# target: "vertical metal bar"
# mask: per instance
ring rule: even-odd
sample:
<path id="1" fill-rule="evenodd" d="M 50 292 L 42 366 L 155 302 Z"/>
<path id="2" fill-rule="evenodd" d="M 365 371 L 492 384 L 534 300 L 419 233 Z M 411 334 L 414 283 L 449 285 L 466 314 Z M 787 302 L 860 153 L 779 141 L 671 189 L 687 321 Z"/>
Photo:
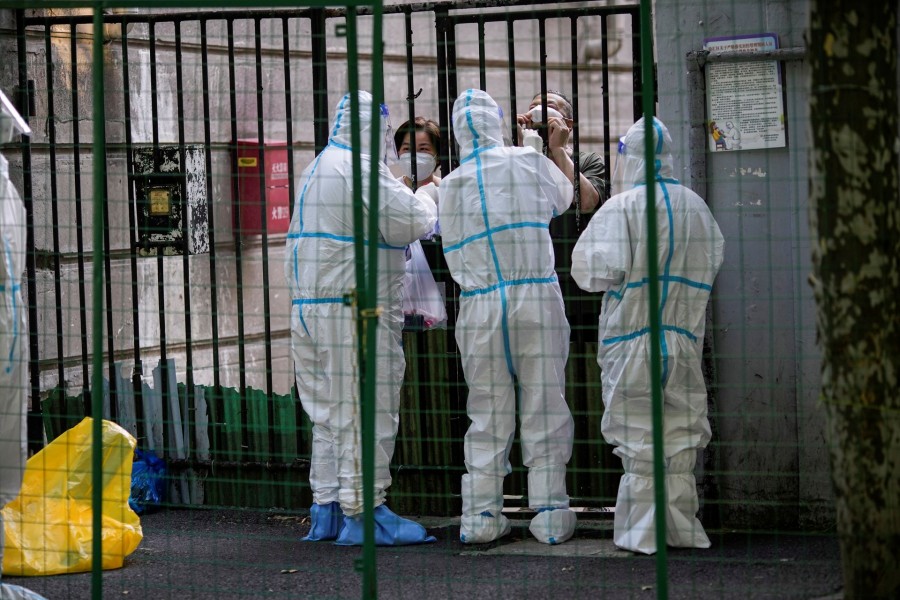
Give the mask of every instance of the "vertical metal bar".
<path id="1" fill-rule="evenodd" d="M 86 281 L 84 259 L 81 176 L 81 150 L 79 134 L 79 125 L 80 121 L 78 95 L 80 89 L 78 79 L 77 38 L 77 25 L 73 25 L 70 31 L 70 45 L 72 104 L 72 127 L 75 206 L 75 218 L 78 272 L 79 318 L 81 334 L 82 372 L 83 389 L 86 394 L 90 387 L 90 381 L 88 363 L 88 357 L 86 291 Z M 85 400 L 89 402 L 89 396 L 85 395 Z"/>
<path id="2" fill-rule="evenodd" d="M 447 45 L 446 32 L 448 25 L 448 16 L 446 12 L 435 12 L 435 20 L 437 52 L 438 98 L 439 120 L 441 135 L 440 140 L 439 159 L 441 166 L 441 172 L 445 175 L 450 172 L 451 132 L 452 127 L 449 114 L 452 100 L 449 96 L 447 81 Z"/>
<path id="3" fill-rule="evenodd" d="M 513 141 L 513 145 L 519 145 L 517 123 L 517 119 L 516 96 L 517 96 L 516 85 L 515 53 L 514 32 L 514 27 L 515 21 L 508 17 L 507 23 L 508 68 L 510 93 L 510 115 L 511 138 Z"/>
<path id="4" fill-rule="evenodd" d="M 99 5 L 94 8 L 93 29 L 93 61 L 92 68 L 93 90 L 93 200 L 92 331 L 92 357 L 93 361 L 92 408 L 92 553 L 94 557 L 102 557 L 102 506 L 103 498 L 102 407 L 103 395 L 102 374 L 103 364 L 102 347 L 103 325 L 103 267 L 105 219 L 103 207 L 106 202 L 106 157 L 103 25 L 103 12 Z M 102 597 L 102 560 L 92 560 L 92 597 L 98 599 Z"/>
<path id="5" fill-rule="evenodd" d="M 633 99 L 633 118 L 636 122 L 643 114 L 642 85 L 642 59 L 641 55 L 643 39 L 642 38 L 641 23 L 642 13 L 632 13 L 632 25 L 631 29 L 632 39 L 633 81 L 633 88 L 635 91 Z"/>
<path id="6" fill-rule="evenodd" d="M 540 18 L 538 23 L 539 27 L 539 46 L 540 92 L 542 97 L 541 101 L 542 113 L 542 119 L 545 124 L 547 120 L 547 72 L 546 74 L 547 66 L 546 31 L 546 22 L 544 18 Z"/>
<path id="7" fill-rule="evenodd" d="M 378 349 L 377 331 L 378 319 L 376 312 L 378 289 L 378 245 L 373 241 L 379 237 L 379 173 L 376 167 L 380 159 L 376 150 L 369 171 L 369 224 L 368 239 L 374 242 L 368 245 L 368 279 L 366 289 L 367 308 L 372 316 L 368 318 L 368 330 L 366 356 L 366 387 L 363 399 L 363 477 L 368 473 L 368 483 L 364 492 L 364 505 L 367 513 L 366 542 L 371 558 L 371 574 L 370 589 L 377 590 L 377 579 L 375 565 L 374 496 L 376 421 L 376 364 Z M 382 2 L 373 2 L 372 50 L 372 89 L 373 99 L 371 120 L 377 124 L 384 99 L 383 64 Z M 380 130 L 372 126 L 370 148 L 379 148 Z"/>
<path id="8" fill-rule="evenodd" d="M 485 45 L 484 41 L 485 31 L 485 27 L 483 17 L 479 16 L 478 27 L 479 68 L 479 77 L 480 87 L 483 91 L 487 91 L 485 56 Z"/>
<path id="9" fill-rule="evenodd" d="M 601 18 L 601 74 L 603 118 L 602 120 L 604 144 L 603 153 L 606 170 L 605 176 L 607 189 L 611 191 L 611 180 L 612 166 L 610 163 L 611 158 L 609 148 L 610 135 L 609 118 L 610 97 L 609 82 L 609 60 L 608 37 L 608 25 L 609 17 L 604 14 Z"/>
<path id="10" fill-rule="evenodd" d="M 32 325 L 29 329 L 29 368 L 31 392 L 31 412 L 38 415 L 41 413 L 38 329 L 34 326 L 37 322 L 37 301 L 34 226 L 34 213 L 32 183 L 32 162 L 30 142 L 23 136 L 19 136 L 22 144 L 23 193 L 22 197 L 26 219 L 26 284 L 28 296 L 28 320 Z M 24 22 L 25 16 L 24 10 L 16 10 L 17 34 L 18 80 L 19 89 L 24 90 L 28 88 L 26 35 Z M 28 419 L 28 442 L 31 449 L 37 451 L 43 447 L 43 436 L 40 431 L 34 431 L 30 424 L 32 420 Z M 23 110 L 23 118 L 28 122 L 30 110 Z"/>
<path id="11" fill-rule="evenodd" d="M 453 25 L 446 10 L 435 12 L 435 26 L 437 46 L 438 98 L 439 120 L 441 133 L 439 155 L 442 173 L 448 175 L 454 165 L 453 155 L 456 151 L 451 119 L 452 106 L 455 96 L 450 95 L 450 36 L 448 32 Z M 449 277 L 445 277 L 447 285 L 448 311 L 448 326 L 453 329 L 458 311 L 457 305 L 458 285 Z M 460 380 L 458 367 L 454 372 L 454 379 L 450 393 L 454 406 L 465 406 L 460 402 L 459 393 L 460 386 L 456 385 Z M 447 340 L 447 356 L 453 356 L 457 351 L 455 337 L 451 335 Z M 441 252 L 437 254 L 438 268 L 443 268 L 446 275 L 446 265 Z M 456 89 L 454 61 L 453 80 L 453 89 Z"/>
<path id="12" fill-rule="evenodd" d="M 328 110 L 327 42 L 325 17 L 323 9 L 312 9 L 310 18 L 311 30 L 311 46 L 314 122 L 315 153 L 318 154 L 328 143 L 329 131 Z"/>
<path id="13" fill-rule="evenodd" d="M 407 76 L 409 123 L 410 125 L 408 132 L 410 139 L 409 145 L 410 155 L 409 159 L 412 166 L 416 165 L 417 143 L 416 141 L 417 133 L 415 125 L 416 114 L 415 109 L 415 94 L 413 60 L 413 42 L 412 38 L 413 32 L 411 18 L 411 10 L 406 10 L 405 14 L 406 42 Z M 412 167 L 411 172 L 412 186 L 414 190 L 418 187 L 417 169 Z"/>
<path id="14" fill-rule="evenodd" d="M 103 241 L 104 259 L 103 264 L 105 272 L 106 316 L 107 365 L 109 381 L 109 418 L 114 422 L 118 421 L 117 391 L 118 383 L 115 365 L 115 342 L 114 338 L 115 330 L 113 320 L 112 281 L 110 229 L 108 226 L 103 226 Z M 103 213 L 103 223 L 109 224 L 109 202 L 104 201 L 102 205 Z M 103 183 L 103 199 L 108 198 L 108 181 L 104 174 Z M 123 38 L 126 34 L 125 25 L 123 22 L 121 29 Z M 104 162 L 108 159 L 104 152 Z"/>
<path id="15" fill-rule="evenodd" d="M 456 47 L 456 24 L 448 17 L 446 21 L 447 23 L 446 33 L 447 39 L 447 78 L 449 98 L 449 102 L 447 107 L 448 113 L 448 122 L 452 124 L 452 108 L 454 100 L 458 97 L 457 64 Z M 456 168 L 459 164 L 454 133 L 450 125 L 448 138 L 451 157 L 451 168 Z"/>
<path id="16" fill-rule="evenodd" d="M 182 254 L 185 343 L 185 386 L 187 413 L 184 420 L 188 423 L 189 435 L 185 442 L 186 459 L 190 457 L 192 450 L 196 448 L 195 405 L 195 395 L 193 373 L 192 310 L 190 272 L 189 238 L 191 225 L 188 221 L 188 210 L 189 198 L 185 197 L 182 202 L 181 212 L 182 232 Z M 176 84 L 176 103 L 180 167 L 187 178 L 187 161 L 185 144 L 184 103 L 183 99 L 184 89 L 181 26 L 181 20 L 175 20 L 174 25 Z M 207 212 L 213 212 L 210 207 Z"/>
<path id="17" fill-rule="evenodd" d="M 647 190 L 646 206 L 647 220 L 647 262 L 648 266 L 651 355 L 651 371 L 652 433 L 653 445 L 656 542 L 657 547 L 656 562 L 657 596 L 658 600 L 667 600 L 668 594 L 666 527 L 666 495 L 664 457 L 662 384 L 661 373 L 661 322 L 660 305 L 657 222 L 656 213 L 655 150 L 653 121 L 654 113 L 652 32 L 650 18 L 651 0 L 641 0 L 641 13 L 640 17 L 641 39 L 640 49 L 642 58 L 642 98 L 645 138 L 644 144 Z"/>
<path id="18" fill-rule="evenodd" d="M 575 235 L 578 236 L 582 230 L 581 219 L 581 205 L 580 161 L 579 128 L 579 105 L 578 82 L 579 78 L 578 69 L 578 49 L 577 16 L 570 16 L 570 48 L 572 68 L 572 91 L 573 129 L 573 150 L 575 209 Z"/>
<path id="19" fill-rule="evenodd" d="M 289 25 L 289 17 L 282 17 L 282 31 L 284 74 L 285 96 L 285 123 L 288 171 L 288 184 L 289 210 L 292 217 L 293 209 L 294 187 L 294 158 L 293 135 L 292 100 L 291 73 L 290 75 L 291 62 L 290 60 Z"/>
<path id="20" fill-rule="evenodd" d="M 204 124 L 204 136 L 206 195 L 208 204 L 210 293 L 213 379 L 213 393 L 219 395 L 221 382 L 220 375 L 218 300 L 217 295 L 217 256 L 215 218 L 215 208 L 213 204 L 212 165 L 210 114 L 209 61 L 207 38 L 207 18 L 200 20 L 202 97 Z M 217 452 L 221 447 L 218 404 L 214 399 L 208 397 L 207 405 L 209 413 L 209 433 L 212 453 Z"/>
<path id="21" fill-rule="evenodd" d="M 56 122 L 53 79 L 53 61 L 48 59 L 46 63 L 47 95 L 47 124 L 49 147 L 49 168 L 52 229 L 54 284 L 56 332 L 57 367 L 58 387 L 63 390 L 65 386 L 64 357 L 64 336 L 63 323 L 60 262 L 62 257 L 60 250 L 59 231 L 60 227 L 59 214 L 59 203 L 57 179 L 56 136 Z M 47 57 L 52 56 L 51 33 L 51 27 L 48 23 L 45 27 L 45 52 Z"/>
<path id="22" fill-rule="evenodd" d="M 163 444 L 162 457 L 166 455 L 167 446 L 169 413 L 170 408 L 169 399 L 169 380 L 167 356 L 167 342 L 165 312 L 165 286 L 163 248 L 156 248 L 159 333 L 160 337 L 160 356 L 161 404 Z M 153 160 L 154 172 L 160 172 L 160 164 L 158 99 L 157 62 L 155 36 L 155 21 L 150 21 L 149 26 L 151 101 L 151 113 Z"/>
<path id="23" fill-rule="evenodd" d="M 705 119 L 705 74 L 703 66 L 697 53 L 690 52 L 687 59 L 687 69 L 689 96 L 689 112 L 690 134 L 689 140 L 690 156 L 690 173 L 691 177 L 690 188 L 702 198 L 706 198 L 707 172 L 707 135 Z"/>
<path id="24" fill-rule="evenodd" d="M 351 99 L 351 135 L 353 186 L 353 215 L 357 301 L 357 352 L 360 359 L 360 382 L 359 390 L 362 421 L 361 434 L 362 441 L 363 519 L 364 539 L 363 543 L 362 572 L 363 578 L 362 599 L 377 598 L 376 563 L 374 536 L 374 414 L 374 395 L 368 395 L 369 381 L 374 385 L 374 356 L 367 356 L 366 334 L 371 332 L 373 340 L 377 321 L 373 318 L 374 298 L 369 298 L 370 292 L 366 276 L 364 216 L 363 212 L 361 147 L 358 59 L 356 7 L 347 9 L 348 76 Z M 376 61 L 375 54 L 380 46 L 380 40 L 373 37 L 373 79 Z M 372 148 L 372 164 L 378 161 L 377 141 Z M 376 215 L 376 209 L 369 205 L 369 215 Z M 375 108 L 373 99 L 373 113 Z"/>
<path id="25" fill-rule="evenodd" d="M 111 248 L 109 226 L 103 228 L 103 254 L 104 258 L 103 265 L 105 273 L 106 320 L 107 364 L 109 387 L 109 419 L 115 422 L 118 421 L 117 390 L 117 381 L 115 363 L 115 351 L 112 292 L 112 282 L 110 248 Z M 104 215 L 104 223 L 109 224 L 109 202 L 104 202 L 102 207 Z M 108 198 L 108 183 L 104 179 L 104 198 Z"/>
<path id="26" fill-rule="evenodd" d="M 234 227 L 235 255 L 235 272 L 237 292 L 238 348 L 239 362 L 239 389 L 241 400 L 241 411 L 246 423 L 247 407 L 245 356 L 244 305 L 243 291 L 242 254 L 242 243 L 239 218 L 239 212 L 236 209 Z M 234 28 L 234 19 L 229 17 L 227 21 L 229 88 L 229 94 L 231 133 L 233 144 L 231 155 L 232 169 L 232 198 L 239 197 L 237 186 L 237 153 L 238 145 L 235 61 Z M 248 434 L 247 427 L 242 427 L 242 446 L 248 446 Z"/>
<path id="27" fill-rule="evenodd" d="M 289 34 L 290 21 L 288 17 L 282 17 L 282 34 L 285 94 L 285 121 L 288 173 L 288 188 L 289 216 L 293 218 L 294 200 L 294 180 L 295 174 L 294 161 L 292 103 L 291 68 Z M 299 433 L 295 437 L 294 452 L 301 454 L 302 437 Z M 298 401 L 295 406 L 297 413 L 296 423 L 298 427 L 303 421 L 301 405 Z M 293 383 L 291 387 L 293 391 L 295 386 L 293 370 L 290 379 Z M 285 456 L 290 449 L 281 447 L 282 452 Z M 292 365 L 292 360 L 288 363 Z"/>
<path id="28" fill-rule="evenodd" d="M 134 365 L 131 379 L 134 393 L 136 427 L 138 440 L 143 439 L 145 430 L 142 399 L 143 385 L 142 377 L 143 373 L 140 338 L 139 290 L 138 282 L 137 249 L 134 183 L 133 150 L 132 145 L 130 89 L 128 47 L 128 38 L 123 33 L 122 42 L 122 62 L 125 142 L 126 146 L 126 160 L 128 207 L 130 249 L 129 254 L 130 263 L 133 343 Z M 125 23 L 123 23 L 123 32 L 127 31 Z"/>
<path id="29" fill-rule="evenodd" d="M 255 18 L 254 25 L 256 82 L 257 128 L 257 135 L 259 147 L 258 151 L 260 170 L 260 214 L 262 231 L 261 240 L 262 245 L 261 254 L 261 260 L 263 283 L 262 287 L 264 320 L 266 385 L 266 396 L 269 433 L 266 437 L 269 444 L 269 456 L 274 455 L 275 432 L 274 423 L 275 404 L 272 396 L 273 378 L 272 372 L 271 331 L 270 283 L 268 269 L 268 250 L 266 180 L 266 168 L 264 116 L 261 35 L 261 19 Z"/>
<path id="30" fill-rule="evenodd" d="M 544 18 L 540 18 L 538 23 L 539 27 L 539 54 L 540 84 L 542 119 L 543 124 L 547 122 L 547 75 L 546 71 L 547 67 L 546 32 L 546 22 Z M 545 154 L 549 151 L 545 141 L 543 149 Z"/>

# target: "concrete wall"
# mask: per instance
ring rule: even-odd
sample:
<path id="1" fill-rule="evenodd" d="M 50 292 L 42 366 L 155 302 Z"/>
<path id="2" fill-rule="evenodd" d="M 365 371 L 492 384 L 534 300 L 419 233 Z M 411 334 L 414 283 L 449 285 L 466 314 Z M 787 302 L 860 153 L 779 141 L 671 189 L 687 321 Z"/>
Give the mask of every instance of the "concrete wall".
<path id="1" fill-rule="evenodd" d="M 813 527 L 826 525 L 833 518 L 823 410 L 819 403 L 820 351 L 815 340 L 815 308 L 808 282 L 811 266 L 807 210 L 808 168 L 808 66 L 804 60 L 782 62 L 787 138 L 787 148 L 712 153 L 706 152 L 707 199 L 726 238 L 726 258 L 714 288 L 713 313 L 718 385 L 716 418 L 720 439 L 717 451 L 718 487 L 724 501 L 724 523 L 737 527 L 785 527 L 795 523 Z M 659 114 L 676 140 L 681 180 L 691 181 L 689 135 L 691 126 L 686 53 L 702 50 L 704 38 L 774 32 L 783 48 L 802 47 L 809 3 L 786 0 L 765 0 L 736 2 L 657 0 L 655 8 L 656 49 L 659 73 Z"/>

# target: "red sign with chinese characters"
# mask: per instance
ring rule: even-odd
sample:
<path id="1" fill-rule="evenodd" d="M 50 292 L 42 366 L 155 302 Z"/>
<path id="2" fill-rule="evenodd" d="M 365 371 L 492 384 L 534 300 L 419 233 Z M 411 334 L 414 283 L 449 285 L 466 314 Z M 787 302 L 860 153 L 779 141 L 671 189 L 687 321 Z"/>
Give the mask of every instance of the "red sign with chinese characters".
<path id="1" fill-rule="evenodd" d="M 288 232 L 290 221 L 289 177 L 286 142 L 269 141 L 260 146 L 259 141 L 255 140 L 238 140 L 236 146 L 237 191 L 236 206 L 236 230 L 239 235 L 278 234 Z"/>

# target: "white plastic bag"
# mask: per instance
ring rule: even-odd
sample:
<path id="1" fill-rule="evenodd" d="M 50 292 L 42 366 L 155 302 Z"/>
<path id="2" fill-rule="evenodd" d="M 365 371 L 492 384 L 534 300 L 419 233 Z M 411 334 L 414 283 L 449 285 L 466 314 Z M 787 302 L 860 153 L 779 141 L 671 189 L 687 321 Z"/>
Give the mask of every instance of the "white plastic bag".
<path id="1" fill-rule="evenodd" d="M 432 274 L 420 242 L 418 239 L 409 245 L 409 257 L 406 262 L 406 271 L 403 284 L 403 311 L 405 315 L 422 315 L 425 329 L 446 328 L 447 316 L 444 297 L 439 288 Z"/>

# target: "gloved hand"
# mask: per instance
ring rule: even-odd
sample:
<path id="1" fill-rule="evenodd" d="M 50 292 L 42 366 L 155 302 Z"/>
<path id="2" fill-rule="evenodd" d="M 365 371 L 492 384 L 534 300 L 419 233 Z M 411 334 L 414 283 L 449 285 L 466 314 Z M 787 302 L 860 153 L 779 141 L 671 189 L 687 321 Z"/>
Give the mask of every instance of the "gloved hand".
<path id="1" fill-rule="evenodd" d="M 417 197 L 424 201 L 430 202 L 434 206 L 436 211 L 439 201 L 439 193 L 438 186 L 434 183 L 429 183 L 418 188 L 415 193 Z"/>
<path id="2" fill-rule="evenodd" d="M 561 117 L 549 117 L 547 122 L 548 132 L 548 147 L 550 151 L 557 149 L 566 149 L 569 140 L 570 130 Z"/>

